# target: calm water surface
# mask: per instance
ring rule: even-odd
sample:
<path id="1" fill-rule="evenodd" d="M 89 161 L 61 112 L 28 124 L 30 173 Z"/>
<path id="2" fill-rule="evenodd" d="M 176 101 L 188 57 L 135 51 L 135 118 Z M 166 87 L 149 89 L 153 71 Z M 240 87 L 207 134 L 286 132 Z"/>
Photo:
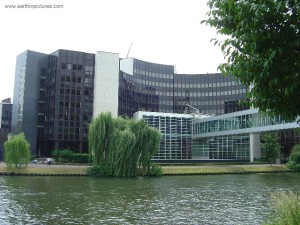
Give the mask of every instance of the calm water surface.
<path id="1" fill-rule="evenodd" d="M 119 179 L 109 178 L 95 179 L 84 177 L 0 177 L 0 224 L 206 224 L 239 224 L 260 224 L 269 213 L 269 193 L 276 191 L 283 191 L 287 190 L 300 191 L 300 174 L 268 174 L 246 175 L 198 176 L 182 176 L 154 178 Z"/>

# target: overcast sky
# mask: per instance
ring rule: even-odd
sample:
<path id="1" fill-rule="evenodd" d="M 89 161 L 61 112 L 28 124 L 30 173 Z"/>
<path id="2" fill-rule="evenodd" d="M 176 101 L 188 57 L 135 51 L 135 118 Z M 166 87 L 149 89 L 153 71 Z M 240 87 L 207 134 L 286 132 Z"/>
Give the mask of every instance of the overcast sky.
<path id="1" fill-rule="evenodd" d="M 26 50 L 31 50 L 49 54 L 59 49 L 64 49 L 88 52 L 105 51 L 119 53 L 121 57 L 126 57 L 129 47 L 133 43 L 129 56 L 151 62 L 164 64 L 175 65 L 177 73 L 217 73 L 217 66 L 224 61 L 221 51 L 210 42 L 211 38 L 216 37 L 216 30 L 200 23 L 206 17 L 207 7 L 207 0 L 1 0 L 0 13 L 1 36 L 0 41 L 0 100 L 12 96 L 15 71 L 16 56 Z M 29 8 L 9 9 L 5 8 L 5 4 L 32 4 L 63 5 L 62 9 L 37 9 Z"/>

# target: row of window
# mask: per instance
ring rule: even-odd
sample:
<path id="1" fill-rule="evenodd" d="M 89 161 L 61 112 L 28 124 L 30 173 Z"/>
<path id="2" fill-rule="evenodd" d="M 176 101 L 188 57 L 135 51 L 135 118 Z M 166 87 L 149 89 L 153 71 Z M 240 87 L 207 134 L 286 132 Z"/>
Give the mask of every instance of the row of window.
<path id="1" fill-rule="evenodd" d="M 159 73 L 152 72 L 138 69 L 134 69 L 134 74 L 139 75 L 149 76 L 158 78 L 167 79 L 172 79 L 173 81 L 173 77 L 174 75 L 173 74 Z"/>
<path id="2" fill-rule="evenodd" d="M 202 82 L 190 83 L 174 83 L 174 87 L 177 88 L 203 88 L 220 87 L 226 87 L 241 86 L 240 84 L 234 81 L 228 81 L 224 82 L 217 82 L 219 83 L 205 82 L 206 83 Z"/>

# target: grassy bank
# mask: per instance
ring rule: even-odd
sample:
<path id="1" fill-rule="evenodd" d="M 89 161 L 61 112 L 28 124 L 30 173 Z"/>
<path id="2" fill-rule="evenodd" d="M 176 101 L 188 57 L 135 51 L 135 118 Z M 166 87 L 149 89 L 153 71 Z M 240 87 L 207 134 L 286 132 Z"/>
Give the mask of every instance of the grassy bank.
<path id="1" fill-rule="evenodd" d="M 216 164 L 214 165 L 202 164 L 200 165 L 185 165 L 181 166 L 177 165 L 169 166 L 162 166 L 163 174 L 166 175 L 201 174 L 239 173 L 249 173 L 272 172 L 286 172 L 291 171 L 284 165 L 274 165 L 272 166 L 268 164 L 249 164 L 227 165 L 221 165 Z M 62 174 L 67 175 L 74 175 L 76 174 L 81 175 L 85 175 L 87 170 L 88 166 L 61 165 L 45 165 L 47 164 L 38 165 L 30 164 L 27 168 L 23 169 L 8 169 L 3 162 L 0 165 L 0 173 L 34 174 L 41 174 L 58 175 Z"/>
<path id="2" fill-rule="evenodd" d="M 274 166 L 263 164 L 264 165 L 258 164 L 254 165 L 250 164 L 246 164 L 244 165 L 212 165 L 206 166 L 208 165 L 196 166 L 167 166 L 163 167 L 163 172 L 165 175 L 180 174 L 200 174 L 225 173 L 250 173 L 269 172 L 290 171 L 285 165 L 272 165 Z"/>
<path id="3" fill-rule="evenodd" d="M 62 166 L 50 165 L 34 166 L 30 165 L 27 168 L 23 169 L 10 169 L 4 166 L 1 166 L 0 169 L 0 173 L 12 173 L 31 174 L 49 174 L 53 175 L 62 174 L 71 174 L 69 175 L 75 174 L 79 174 L 83 175 L 86 174 L 87 166 Z"/>

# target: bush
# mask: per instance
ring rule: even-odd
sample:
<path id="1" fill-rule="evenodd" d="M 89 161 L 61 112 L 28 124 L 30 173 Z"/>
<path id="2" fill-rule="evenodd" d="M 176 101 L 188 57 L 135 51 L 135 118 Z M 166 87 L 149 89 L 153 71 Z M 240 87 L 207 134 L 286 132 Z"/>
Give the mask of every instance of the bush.
<path id="1" fill-rule="evenodd" d="M 67 150 L 62 150 L 60 153 L 59 161 L 63 162 L 61 163 L 72 162 L 73 158 L 73 152 L 70 150 L 69 150 L 65 149 Z"/>
<path id="2" fill-rule="evenodd" d="M 89 163 L 90 159 L 89 161 L 89 154 L 85 153 L 74 153 L 73 156 L 73 162 L 76 163 Z"/>
<path id="3" fill-rule="evenodd" d="M 101 170 L 100 166 L 92 166 L 88 168 L 87 171 L 87 175 L 93 177 L 101 177 Z"/>
<path id="4" fill-rule="evenodd" d="M 112 176 L 112 168 L 111 164 L 107 163 L 97 166 L 92 166 L 87 169 L 87 175 L 93 177 L 105 177 Z"/>
<path id="5" fill-rule="evenodd" d="M 268 225 L 299 225 L 300 223 L 300 199 L 299 195 L 296 194 L 290 191 L 286 193 L 285 192 L 281 192 L 271 195 L 271 199 L 272 211 L 270 218 L 265 224 Z"/>
<path id="6" fill-rule="evenodd" d="M 298 171 L 300 171 L 300 144 L 295 145 L 292 149 L 291 154 L 290 153 L 288 164 L 287 163 L 288 168 Z"/>
<path id="7" fill-rule="evenodd" d="M 151 166 L 150 170 L 147 175 L 152 176 L 162 176 L 163 174 L 161 166 L 157 164 L 151 164 Z"/>
<path id="8" fill-rule="evenodd" d="M 55 160 L 55 162 L 58 162 L 59 160 L 60 154 L 60 150 L 56 150 L 58 149 L 52 151 L 52 156 Z"/>

